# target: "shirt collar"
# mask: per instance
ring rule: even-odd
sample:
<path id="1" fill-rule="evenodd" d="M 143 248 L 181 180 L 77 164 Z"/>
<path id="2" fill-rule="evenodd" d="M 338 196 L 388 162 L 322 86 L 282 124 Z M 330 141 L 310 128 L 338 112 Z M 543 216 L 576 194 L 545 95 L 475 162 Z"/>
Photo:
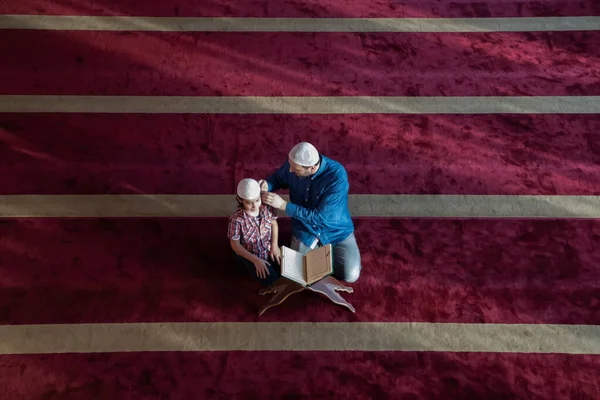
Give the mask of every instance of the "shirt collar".
<path id="1" fill-rule="evenodd" d="M 318 171 L 309 178 L 312 180 L 313 180 L 316 178 L 321 174 L 322 174 L 326 167 L 326 159 L 324 156 L 320 155 L 319 154 L 320 160 L 320 165 Z"/>
<path id="2" fill-rule="evenodd" d="M 259 208 L 259 212 L 257 216 L 252 216 L 247 213 L 244 209 L 241 209 L 243 216 L 246 219 L 251 218 L 264 217 L 266 212 L 266 208 L 265 206 L 261 204 L 261 205 Z"/>

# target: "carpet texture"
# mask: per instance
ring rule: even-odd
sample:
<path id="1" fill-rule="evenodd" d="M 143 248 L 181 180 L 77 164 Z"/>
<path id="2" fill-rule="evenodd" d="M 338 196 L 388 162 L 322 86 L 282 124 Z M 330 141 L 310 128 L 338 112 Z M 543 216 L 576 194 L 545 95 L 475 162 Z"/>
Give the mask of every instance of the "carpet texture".
<path id="1" fill-rule="evenodd" d="M 573 400 L 598 398 L 597 372 L 600 367 L 600 356 L 466 353 L 364 352 L 213 352 L 209 353 L 142 353 L 59 355 L 4 356 L 0 384 L 11 398 L 16 400 L 36 398 L 47 399 L 166 399 L 206 398 L 215 399 L 245 399 L 266 398 L 289 399 L 329 399 L 333 398 L 418 400 L 425 399 L 490 399 Z"/>
<path id="2" fill-rule="evenodd" d="M 0 31 L 0 52 L 12 55 L 1 64 L 4 78 L 0 84 L 0 94 L 158 95 L 201 96 L 343 96 L 361 95 L 382 96 L 507 96 L 596 95 L 600 94 L 600 46 L 600 31 L 579 32 L 473 33 L 298 33 L 199 33 L 43 31 Z"/>
<path id="3" fill-rule="evenodd" d="M 347 298 L 357 309 L 356 315 L 335 306 L 313 293 L 305 292 L 292 297 L 282 305 L 258 317 L 258 287 L 232 265 L 225 236 L 228 222 L 224 219 L 22 219 L 0 223 L 1 274 L 0 323 L 8 324 L 171 321 L 408 321 L 431 322 L 600 324 L 600 246 L 600 221 L 538 221 L 362 219 L 357 222 L 357 241 L 362 251 L 363 275 Z M 282 245 L 290 240 L 289 221 L 282 221 Z"/>
<path id="4" fill-rule="evenodd" d="M 448 18 L 495 17 L 528 17 L 600 15 L 600 5 L 594 0 L 567 1 L 563 0 L 483 0 L 475 2 L 471 0 L 441 1 L 429 0 L 379 0 L 375 2 L 367 0 L 357 0 L 350 3 L 344 0 L 322 0 L 311 2 L 304 0 L 284 0 L 275 2 L 267 0 L 249 0 L 245 1 L 223 0 L 194 0 L 183 2 L 176 0 L 160 0 L 149 2 L 142 0 L 79 0 L 75 2 L 68 0 L 55 0 L 50 3 L 40 0 L 0 2 L 0 13 L 9 14 L 74 15 L 131 15 L 185 17 L 195 16 L 210 17 L 294 17 L 298 18 L 311 17 L 329 18 L 350 17 L 444 17 Z"/>
<path id="5" fill-rule="evenodd" d="M 445 194 L 600 195 L 600 115 L 510 115 L 388 115 L 214 115 L 174 114 L 152 115 L 112 114 L 41 114 L 0 114 L 0 165 L 5 173 L 0 175 L 0 194 L 77 194 L 130 193 L 231 194 L 240 179 L 247 177 L 261 178 L 271 173 L 283 163 L 290 148 L 299 141 L 309 140 L 325 154 L 343 163 L 350 177 L 350 192 L 357 194 Z"/>
<path id="6" fill-rule="evenodd" d="M 258 286 L 232 264 L 226 236 L 227 218 L 17 218 L 0 220 L 0 325 L 37 325 L 69 323 L 218 322 L 408 322 L 600 325 L 600 220 L 486 219 L 419 218 L 355 218 L 356 234 L 364 268 L 352 294 L 343 295 L 357 308 L 355 315 L 307 290 L 258 317 Z M 230 194 L 233 212 L 235 184 L 246 176 L 261 178 L 278 167 L 294 144 L 305 139 L 347 168 L 352 194 L 415 194 L 600 195 L 600 116 L 596 114 L 371 115 L 115 114 L 0 113 L 0 194 Z M 0 30 L 0 95 L 275 96 L 600 96 L 600 29 L 590 31 L 455 33 L 208 33 Z M 23 354 L 7 348 L 0 356 L 0 399 L 484 399 L 595 400 L 600 398 L 600 356 L 591 354 L 511 353 L 477 353 L 466 347 L 461 352 L 256 351 Z M 198 17 L 319 17 L 454 18 L 600 16 L 598 0 L 462 0 L 448 1 L 234 0 L 120 0 L 0 1 L 0 14 Z M 290 242 L 290 222 L 282 219 L 280 245 Z"/>

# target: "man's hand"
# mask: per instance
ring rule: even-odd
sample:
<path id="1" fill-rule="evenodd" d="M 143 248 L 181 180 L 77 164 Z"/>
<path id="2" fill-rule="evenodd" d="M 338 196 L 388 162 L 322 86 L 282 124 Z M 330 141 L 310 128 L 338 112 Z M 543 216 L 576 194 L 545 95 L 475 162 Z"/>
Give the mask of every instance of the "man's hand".
<path id="1" fill-rule="evenodd" d="M 262 179 L 258 181 L 260 188 L 261 191 L 263 192 L 267 192 L 268 190 L 268 184 L 264 179 L 263 181 Z"/>
<path id="2" fill-rule="evenodd" d="M 281 251 L 279 247 L 274 245 L 271 246 L 270 256 L 271 260 L 276 261 L 277 261 L 278 264 L 281 264 Z"/>
<path id="3" fill-rule="evenodd" d="M 268 261 L 258 258 L 254 261 L 254 265 L 256 269 L 257 276 L 263 279 L 265 279 L 270 273 L 267 267 L 271 265 Z"/>
<path id="4" fill-rule="evenodd" d="M 277 194 L 269 192 L 263 192 L 262 195 L 262 201 L 266 204 L 280 210 L 285 211 L 287 204 L 287 202 Z"/>

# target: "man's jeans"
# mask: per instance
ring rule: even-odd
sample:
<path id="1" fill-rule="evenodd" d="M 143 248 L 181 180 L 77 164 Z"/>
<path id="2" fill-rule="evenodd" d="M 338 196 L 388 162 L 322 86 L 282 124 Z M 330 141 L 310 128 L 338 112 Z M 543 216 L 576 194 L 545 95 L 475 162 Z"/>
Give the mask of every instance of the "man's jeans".
<path id="1" fill-rule="evenodd" d="M 353 232 L 345 239 L 337 244 L 332 246 L 334 254 L 334 277 L 340 280 L 351 283 L 357 281 L 361 272 L 361 259 L 360 252 Z M 310 248 L 299 241 L 294 237 L 292 237 L 291 248 L 304 254 L 305 254 L 311 250 Z"/>

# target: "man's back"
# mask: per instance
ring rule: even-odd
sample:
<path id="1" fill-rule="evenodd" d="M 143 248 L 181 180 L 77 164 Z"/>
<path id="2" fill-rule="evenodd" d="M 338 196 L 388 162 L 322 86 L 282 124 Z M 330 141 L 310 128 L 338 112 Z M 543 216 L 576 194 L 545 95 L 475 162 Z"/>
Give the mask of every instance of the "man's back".
<path id="1" fill-rule="evenodd" d="M 335 244 L 344 239 L 353 232 L 354 228 L 348 206 L 349 183 L 345 168 L 340 163 L 325 156 L 321 156 L 321 164 L 319 169 L 314 175 L 307 177 L 299 177 L 290 171 L 289 161 L 285 162 L 280 169 L 267 179 L 272 190 L 289 188 L 290 202 L 286 211 L 292 218 L 292 225 L 295 236 L 309 247 L 317 236 L 322 244 Z"/>
<path id="2" fill-rule="evenodd" d="M 345 168 L 338 162 L 322 155 L 313 145 L 307 142 L 300 142 L 290 150 L 287 161 L 265 181 L 261 181 L 262 198 L 265 203 L 285 212 L 292 220 L 292 249 L 305 254 L 318 245 L 333 245 L 334 276 L 347 282 L 354 282 L 359 278 L 362 268 L 360 252 L 354 233 L 354 228 L 348 206 L 349 182 Z M 290 195 L 289 202 L 274 192 L 280 189 L 289 189 Z"/>

